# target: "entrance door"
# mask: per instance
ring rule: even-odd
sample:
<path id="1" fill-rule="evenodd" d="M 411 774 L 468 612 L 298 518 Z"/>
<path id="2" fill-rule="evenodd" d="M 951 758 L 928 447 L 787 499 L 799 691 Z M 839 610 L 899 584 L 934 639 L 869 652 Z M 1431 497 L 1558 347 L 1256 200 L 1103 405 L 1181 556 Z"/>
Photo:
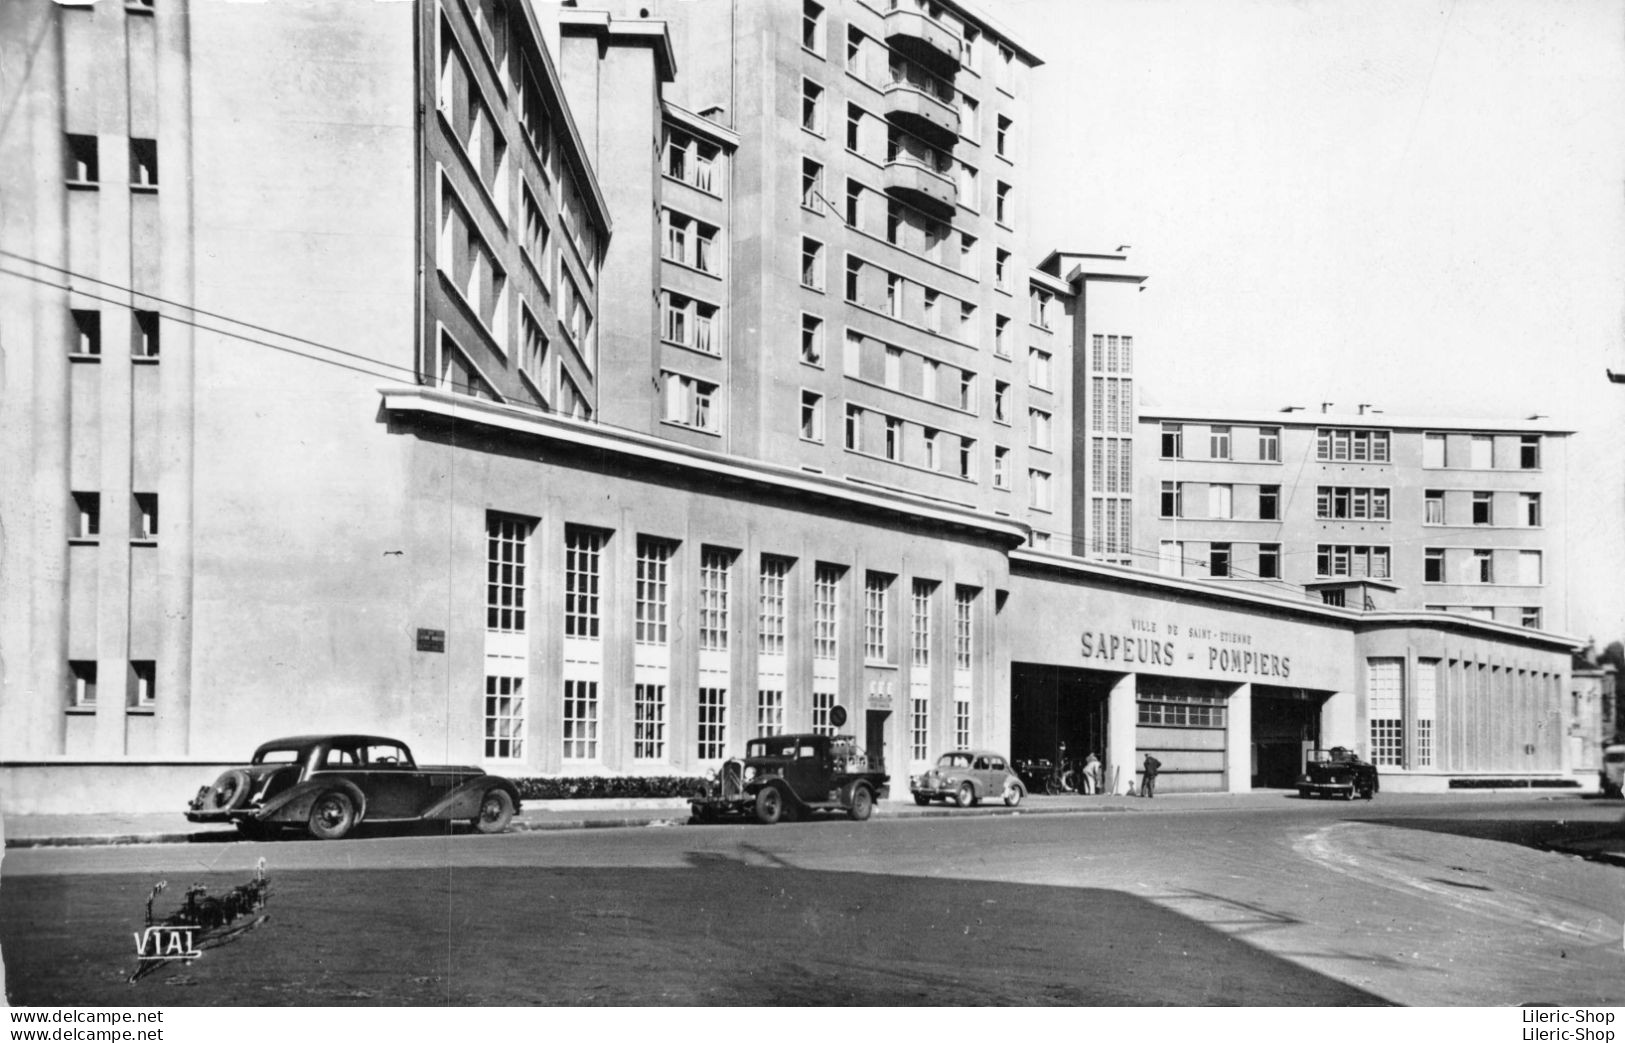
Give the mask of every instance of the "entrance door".
<path id="1" fill-rule="evenodd" d="M 871 770 L 885 771 L 886 758 L 886 723 L 892 712 L 888 711 L 868 710 L 866 714 L 866 752 Z"/>
<path id="2" fill-rule="evenodd" d="M 1319 740 L 1319 710 L 1324 696 L 1303 690 L 1254 685 L 1252 702 L 1252 734 L 1255 766 L 1251 781 L 1253 788 L 1292 788 L 1303 768 L 1303 750 L 1306 744 L 1312 747 Z"/>

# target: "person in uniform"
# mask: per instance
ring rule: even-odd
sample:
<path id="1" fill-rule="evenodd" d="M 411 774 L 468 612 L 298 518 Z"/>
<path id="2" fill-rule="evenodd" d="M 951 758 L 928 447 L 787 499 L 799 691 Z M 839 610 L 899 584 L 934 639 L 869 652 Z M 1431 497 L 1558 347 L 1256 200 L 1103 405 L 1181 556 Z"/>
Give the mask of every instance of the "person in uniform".
<path id="1" fill-rule="evenodd" d="M 1148 798 L 1154 797 L 1155 782 L 1161 763 L 1158 759 L 1148 753 L 1145 758 L 1142 769 L 1143 780 L 1141 790 L 1141 796 Z"/>

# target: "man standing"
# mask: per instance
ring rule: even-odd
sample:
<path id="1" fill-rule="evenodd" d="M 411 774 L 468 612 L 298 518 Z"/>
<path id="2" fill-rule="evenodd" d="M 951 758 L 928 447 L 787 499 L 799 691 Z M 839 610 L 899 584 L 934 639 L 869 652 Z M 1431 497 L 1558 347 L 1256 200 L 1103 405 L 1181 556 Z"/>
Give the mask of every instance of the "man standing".
<path id="1" fill-rule="evenodd" d="M 1148 798 L 1154 797 L 1155 781 L 1162 762 L 1148 753 L 1144 760 L 1142 771 L 1143 779 L 1141 796 Z"/>

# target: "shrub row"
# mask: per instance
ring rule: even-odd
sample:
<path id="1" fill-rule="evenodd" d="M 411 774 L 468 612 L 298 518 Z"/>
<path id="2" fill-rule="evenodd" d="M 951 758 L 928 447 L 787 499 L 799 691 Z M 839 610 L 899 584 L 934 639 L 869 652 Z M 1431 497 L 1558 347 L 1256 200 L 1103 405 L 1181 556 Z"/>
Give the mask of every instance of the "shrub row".
<path id="1" fill-rule="evenodd" d="M 1577 788 L 1579 784 L 1578 780 L 1555 778 L 1468 778 L 1450 778 L 1448 785 L 1450 789 L 1476 789 L 1480 788 L 1501 789 L 1526 788 Z"/>
<path id="2" fill-rule="evenodd" d="M 511 779 L 524 800 L 556 800 L 602 798 L 653 798 L 698 796 L 704 792 L 704 780 L 698 777 L 686 776 L 587 776 L 553 778 L 531 777 Z"/>

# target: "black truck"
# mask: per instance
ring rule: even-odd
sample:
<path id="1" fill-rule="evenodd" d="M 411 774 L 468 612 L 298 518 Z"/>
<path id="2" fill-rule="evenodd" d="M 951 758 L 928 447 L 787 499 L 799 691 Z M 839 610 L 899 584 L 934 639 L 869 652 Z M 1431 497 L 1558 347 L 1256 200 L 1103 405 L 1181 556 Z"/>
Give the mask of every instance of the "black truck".
<path id="1" fill-rule="evenodd" d="M 889 776 L 882 770 L 872 769 L 865 754 L 852 736 L 802 733 L 763 737 L 748 741 L 745 757 L 726 760 L 714 779 L 708 780 L 707 793 L 690 801 L 694 821 L 708 822 L 727 817 L 754 817 L 765 825 L 816 811 L 838 811 L 859 822 L 869 818 L 876 800 L 888 795 Z"/>

